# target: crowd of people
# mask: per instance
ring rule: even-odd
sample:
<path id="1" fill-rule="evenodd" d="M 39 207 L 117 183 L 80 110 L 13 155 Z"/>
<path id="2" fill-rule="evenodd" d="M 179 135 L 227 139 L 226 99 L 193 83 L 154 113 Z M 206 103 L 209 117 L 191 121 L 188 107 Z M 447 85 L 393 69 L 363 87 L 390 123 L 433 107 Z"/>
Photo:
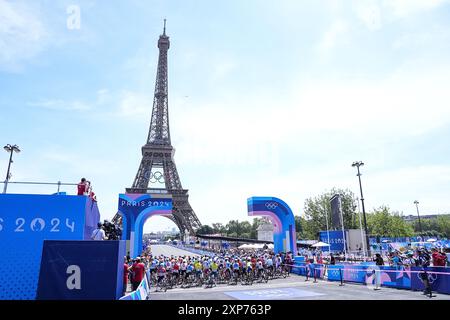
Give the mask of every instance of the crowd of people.
<path id="1" fill-rule="evenodd" d="M 337 262 L 342 262 L 344 261 L 349 263 L 356 262 L 368 262 L 378 260 L 378 265 L 401 266 L 416 266 L 418 258 L 422 252 L 430 256 L 430 266 L 449 266 L 448 256 L 443 249 L 433 248 L 430 251 L 425 248 L 416 248 L 415 250 L 411 249 L 403 251 L 396 250 L 390 251 L 386 251 L 382 253 L 376 253 L 375 256 L 369 257 L 359 256 L 355 257 L 353 254 L 345 254 L 342 252 L 333 253 L 323 252 L 319 249 L 313 250 L 303 249 L 299 250 L 299 255 L 305 257 L 305 261 L 308 261 L 312 263 L 325 264 L 331 264 L 333 265 Z"/>
<path id="2" fill-rule="evenodd" d="M 386 254 L 386 260 L 390 266 L 407 266 L 405 267 L 414 266 L 420 266 L 421 257 L 425 257 L 428 262 L 428 266 L 439 267 L 444 267 L 448 265 L 448 259 L 446 254 L 442 251 L 437 248 L 433 248 L 430 253 L 426 248 L 419 248 L 414 251 L 410 251 L 404 252 L 396 251 L 390 252 Z M 381 257 L 380 253 L 376 255 Z M 383 260 L 383 266 L 384 264 L 384 258 Z"/>
<path id="3" fill-rule="evenodd" d="M 292 252 L 276 254 L 269 250 L 263 250 L 251 253 L 234 250 L 224 255 L 220 254 L 209 256 L 205 255 L 201 256 L 188 255 L 180 256 L 155 256 L 145 253 L 143 256 L 132 259 L 125 257 L 124 270 L 124 288 L 127 288 L 128 282 L 130 282 L 134 291 L 144 277 L 144 272 L 148 269 L 151 280 L 156 287 L 191 286 L 193 285 L 198 286 L 210 284 L 213 286 L 219 283 L 237 284 L 239 282 L 247 284 L 251 284 L 255 281 L 261 280 L 266 282 L 270 279 L 280 276 L 287 277 L 291 271 L 294 262 Z"/>
<path id="4" fill-rule="evenodd" d="M 293 252 L 277 254 L 268 249 L 248 250 L 232 248 L 207 255 L 190 255 L 176 256 L 152 255 L 150 250 L 143 252 L 141 257 L 134 259 L 127 256 L 124 263 L 124 289 L 129 283 L 132 290 L 136 290 L 139 285 L 144 278 L 146 271 L 149 271 L 150 280 L 155 288 L 170 288 L 174 286 L 187 287 L 211 284 L 213 286 L 218 283 L 235 284 L 239 282 L 243 284 L 250 284 L 254 281 L 267 281 L 281 275 L 288 276 L 295 264 Z M 422 267 L 424 272 L 420 274 L 425 289 L 424 294 L 431 294 L 431 288 L 426 270 L 430 266 L 446 266 L 448 262 L 445 253 L 435 248 L 430 252 L 424 248 L 419 248 L 414 251 L 401 252 L 397 251 L 389 252 L 383 256 L 379 253 L 365 260 L 374 262 L 379 266 L 390 265 L 388 266 Z M 340 254 L 329 254 L 317 249 L 315 250 L 302 250 L 297 252 L 303 256 L 306 263 L 314 263 L 328 265 L 337 264 Z"/>

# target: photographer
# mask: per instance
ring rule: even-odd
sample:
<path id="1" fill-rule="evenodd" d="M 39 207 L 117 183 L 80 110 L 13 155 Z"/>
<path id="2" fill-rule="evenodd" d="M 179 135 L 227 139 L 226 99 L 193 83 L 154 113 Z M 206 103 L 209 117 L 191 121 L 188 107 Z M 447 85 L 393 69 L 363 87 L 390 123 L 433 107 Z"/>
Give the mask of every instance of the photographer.
<path id="1" fill-rule="evenodd" d="M 431 297 L 432 291 L 431 286 L 426 269 L 426 268 L 430 266 L 431 258 L 425 248 L 424 249 L 416 251 L 417 255 L 416 264 L 416 266 L 421 267 L 422 267 L 423 271 L 423 272 L 419 273 L 421 280 L 424 285 L 425 289 L 423 293 L 424 295 L 428 295 L 428 293 Z"/>
<path id="2" fill-rule="evenodd" d="M 107 220 L 104 220 L 103 228 L 104 228 L 106 236 L 108 240 L 120 240 L 122 234 L 122 230 L 119 227 L 112 223 Z"/>
<path id="3" fill-rule="evenodd" d="M 91 240 L 105 240 L 107 239 L 105 233 L 105 232 L 102 228 L 102 223 L 100 222 L 98 222 L 97 227 L 98 228 L 94 230 L 91 236 Z"/>

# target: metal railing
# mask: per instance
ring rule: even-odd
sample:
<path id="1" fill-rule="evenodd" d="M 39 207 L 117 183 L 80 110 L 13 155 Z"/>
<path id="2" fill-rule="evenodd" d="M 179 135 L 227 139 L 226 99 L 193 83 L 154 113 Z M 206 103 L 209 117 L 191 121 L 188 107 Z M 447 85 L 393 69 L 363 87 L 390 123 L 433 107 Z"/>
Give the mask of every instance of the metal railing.
<path id="1" fill-rule="evenodd" d="M 57 190 L 58 194 L 60 191 L 60 187 L 65 185 L 76 186 L 79 184 L 77 183 L 64 183 L 60 181 L 56 182 L 33 182 L 15 181 L 9 181 L 6 183 L 11 184 L 15 184 L 34 185 L 57 185 Z M 7 181 L 2 181 L 1 183 L 5 184 L 6 182 Z"/>

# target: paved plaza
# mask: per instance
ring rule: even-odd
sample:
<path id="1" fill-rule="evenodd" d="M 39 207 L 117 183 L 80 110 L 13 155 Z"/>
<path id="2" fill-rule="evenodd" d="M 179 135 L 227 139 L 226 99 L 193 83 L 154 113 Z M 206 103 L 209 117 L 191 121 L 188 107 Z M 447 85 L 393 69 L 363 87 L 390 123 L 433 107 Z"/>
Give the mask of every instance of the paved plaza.
<path id="1" fill-rule="evenodd" d="M 267 283 L 255 283 L 252 285 L 237 285 L 233 286 L 222 284 L 212 288 L 205 289 L 204 287 L 190 288 L 185 289 L 179 288 L 170 289 L 165 292 L 156 292 L 151 288 L 150 300 L 260 300 L 272 300 L 276 299 L 289 300 L 450 300 L 450 295 L 434 293 L 435 297 L 431 298 L 422 295 L 422 292 L 416 291 L 395 289 L 383 287 L 376 291 L 364 285 L 346 283 L 341 287 L 338 282 L 331 282 L 324 280 L 318 280 L 315 284 L 312 279 L 305 281 L 305 277 L 292 274 L 289 278 L 271 280 Z M 192 253 L 172 247 L 163 245 L 154 245 L 152 249 L 153 254 L 176 255 L 192 255 Z"/>

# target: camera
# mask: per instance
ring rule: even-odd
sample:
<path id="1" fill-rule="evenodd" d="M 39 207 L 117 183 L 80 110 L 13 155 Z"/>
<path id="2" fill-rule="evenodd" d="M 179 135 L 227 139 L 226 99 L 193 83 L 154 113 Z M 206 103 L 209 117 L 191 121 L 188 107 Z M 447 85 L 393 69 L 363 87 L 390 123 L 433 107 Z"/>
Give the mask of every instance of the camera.
<path id="1" fill-rule="evenodd" d="M 103 228 L 105 232 L 105 234 L 108 240 L 120 240 L 122 235 L 122 231 L 120 227 L 106 220 L 105 220 L 103 224 Z"/>

